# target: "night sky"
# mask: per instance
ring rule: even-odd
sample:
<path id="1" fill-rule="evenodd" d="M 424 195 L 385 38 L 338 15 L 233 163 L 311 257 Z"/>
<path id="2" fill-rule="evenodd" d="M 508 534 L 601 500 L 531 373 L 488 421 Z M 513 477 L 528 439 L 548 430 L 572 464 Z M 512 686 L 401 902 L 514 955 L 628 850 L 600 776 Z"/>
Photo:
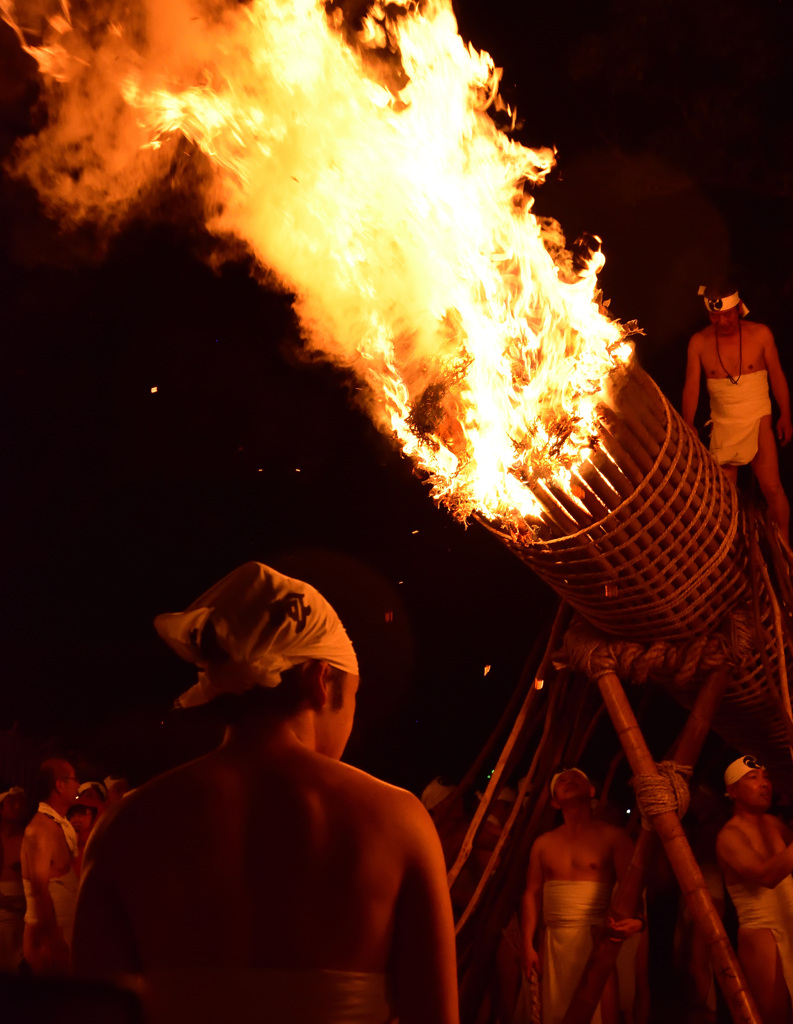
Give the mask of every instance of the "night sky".
<path id="1" fill-rule="evenodd" d="M 244 256 L 213 271 L 207 263 L 212 241 L 182 207 L 157 224 L 134 222 L 102 252 L 91 229 L 69 236 L 44 216 L 30 187 L 0 176 L 0 334 L 3 350 L 3 675 L 0 723 L 80 753 L 95 768 L 143 776 L 205 748 L 215 728 L 201 718 L 185 723 L 167 710 L 194 675 L 159 642 L 150 623 L 156 613 L 183 608 L 215 580 L 248 558 L 263 561 L 315 583 L 337 607 L 362 655 L 361 712 L 348 759 L 416 789 L 436 774 L 460 775 L 489 732 L 555 606 L 555 596 L 477 524 L 465 528 L 433 503 L 409 464 L 356 406 L 354 383 L 330 366 L 304 364 L 289 298 L 254 282 Z M 771 325 L 790 377 L 788 308 L 793 298 L 793 126 L 789 102 L 791 5 L 778 2 L 675 2 L 532 5 L 456 3 L 461 33 L 504 67 L 503 94 L 518 108 L 520 142 L 558 147 L 558 168 L 536 196 L 536 212 L 558 218 L 571 242 L 583 231 L 600 235 L 607 260 L 600 282 L 615 317 L 639 321 L 638 359 L 678 406 L 688 336 L 706 321 L 697 286 L 729 269 L 737 273 L 753 317 Z M 0 25 L 0 153 L 36 124 L 36 72 L 5 25 Z M 793 457 L 783 452 L 783 479 L 793 478 Z"/>

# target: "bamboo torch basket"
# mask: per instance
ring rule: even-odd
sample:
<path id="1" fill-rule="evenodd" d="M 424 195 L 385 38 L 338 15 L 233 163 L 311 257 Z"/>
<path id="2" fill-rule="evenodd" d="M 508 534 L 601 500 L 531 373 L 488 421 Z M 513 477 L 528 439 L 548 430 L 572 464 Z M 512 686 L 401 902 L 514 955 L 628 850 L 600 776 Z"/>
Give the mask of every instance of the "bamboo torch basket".
<path id="1" fill-rule="evenodd" d="M 763 583 L 759 597 L 761 637 L 752 624 L 752 592 L 744 517 L 735 488 L 652 380 L 637 364 L 614 370 L 599 407 L 600 444 L 573 478 L 574 498 L 543 482 L 531 487 L 545 514 L 538 534 L 512 532 L 486 522 L 519 557 L 598 630 L 623 641 L 689 643 L 723 629 L 725 620 L 732 619 L 732 628 L 751 630 L 754 655 L 736 664 L 714 726 L 733 745 L 762 759 L 782 785 L 793 788 L 793 770 L 788 729 L 779 693 L 779 649 L 772 632 L 772 597 Z M 658 670 L 653 678 L 689 709 L 694 703 L 700 680 Z M 773 678 L 766 677 L 762 648 Z"/>

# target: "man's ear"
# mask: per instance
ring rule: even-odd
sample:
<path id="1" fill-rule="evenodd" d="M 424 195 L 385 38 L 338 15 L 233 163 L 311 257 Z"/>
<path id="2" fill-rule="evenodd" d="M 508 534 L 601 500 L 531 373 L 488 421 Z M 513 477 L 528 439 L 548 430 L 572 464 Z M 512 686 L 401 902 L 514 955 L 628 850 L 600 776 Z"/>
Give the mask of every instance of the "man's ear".
<path id="1" fill-rule="evenodd" d="M 305 697 L 313 710 L 320 711 L 330 702 L 331 693 L 330 692 L 332 672 L 328 663 L 322 660 L 312 659 L 304 664 L 303 679 Z"/>

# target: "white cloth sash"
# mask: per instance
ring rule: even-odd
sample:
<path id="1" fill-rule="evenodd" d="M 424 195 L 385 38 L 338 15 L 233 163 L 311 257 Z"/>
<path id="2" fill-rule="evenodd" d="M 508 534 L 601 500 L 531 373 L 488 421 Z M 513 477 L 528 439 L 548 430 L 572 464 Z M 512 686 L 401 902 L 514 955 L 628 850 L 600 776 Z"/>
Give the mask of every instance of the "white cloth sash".
<path id="1" fill-rule="evenodd" d="M 760 420 L 772 412 L 766 370 L 741 375 L 736 385 L 728 378 L 718 379 L 706 378 L 710 401 L 712 428 L 709 450 L 719 464 L 742 465 L 750 463 L 757 452 Z"/>
<path id="2" fill-rule="evenodd" d="M 38 804 L 38 811 L 57 823 L 62 829 L 69 850 L 72 857 L 76 855 L 78 848 L 78 839 L 76 831 L 71 822 L 56 811 L 46 802 L 43 801 Z"/>
<path id="3" fill-rule="evenodd" d="M 787 987 L 793 998 L 793 878 L 789 874 L 778 885 L 771 889 L 761 886 L 752 886 L 741 883 L 726 886 L 727 890 L 735 906 L 740 927 L 750 929 L 768 928 L 772 933 L 778 949 Z"/>
<path id="4" fill-rule="evenodd" d="M 545 926 L 544 955 L 542 969 L 542 1024 L 561 1024 L 592 949 L 592 926 L 604 921 L 613 887 L 607 883 L 592 881 L 573 881 L 554 880 L 543 883 L 543 918 Z M 602 1021 L 599 1007 L 591 1020 L 596 1024 Z"/>

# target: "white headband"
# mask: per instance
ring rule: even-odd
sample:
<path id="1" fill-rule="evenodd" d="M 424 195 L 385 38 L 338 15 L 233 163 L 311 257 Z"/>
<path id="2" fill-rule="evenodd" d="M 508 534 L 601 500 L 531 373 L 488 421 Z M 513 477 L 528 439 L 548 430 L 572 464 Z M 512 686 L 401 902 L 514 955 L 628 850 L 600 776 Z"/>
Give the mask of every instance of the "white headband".
<path id="1" fill-rule="evenodd" d="M 709 312 L 723 312 L 740 305 L 739 313 L 742 317 L 746 317 L 749 312 L 748 307 L 742 302 L 738 291 L 726 296 L 710 298 L 706 295 L 707 287 L 703 285 L 698 290 L 698 294 L 703 297 L 706 308 Z"/>
<path id="2" fill-rule="evenodd" d="M 105 800 L 108 794 L 107 791 L 107 787 L 104 782 L 96 781 L 88 781 L 79 785 L 78 790 L 78 797 L 86 791 L 92 788 L 96 788 Z"/>
<path id="3" fill-rule="evenodd" d="M 575 772 L 579 774 L 591 785 L 591 783 L 587 775 L 580 769 L 576 767 L 571 768 L 565 768 L 558 771 L 552 776 L 550 783 L 550 793 L 552 798 L 554 795 L 555 784 L 560 777 L 568 772 Z"/>
<path id="4" fill-rule="evenodd" d="M 187 707 L 206 703 L 222 693 L 243 693 L 254 686 L 275 687 L 281 682 L 282 673 L 291 667 L 311 659 L 323 660 L 333 667 L 358 676 L 358 664 L 352 644 L 335 611 L 316 589 L 302 581 L 290 578 L 260 563 L 250 562 L 237 568 L 195 601 L 183 612 L 159 615 L 154 622 L 157 632 L 181 657 L 203 669 L 208 668 L 208 659 L 201 649 L 202 632 L 211 621 L 218 647 L 230 657 L 232 671 L 224 672 L 221 686 L 204 672 L 199 672 L 199 682 L 177 698 L 176 707 Z"/>
<path id="5" fill-rule="evenodd" d="M 430 782 L 422 792 L 420 800 L 425 807 L 429 812 L 449 795 L 454 792 L 456 787 L 442 783 L 439 776 Z"/>
<path id="6" fill-rule="evenodd" d="M 728 787 L 736 782 L 746 774 L 754 770 L 765 770 L 763 765 L 757 762 L 755 758 L 750 755 L 745 755 L 737 759 L 730 764 L 725 771 L 724 776 L 725 785 Z"/>
<path id="7" fill-rule="evenodd" d="M 9 789 L 1 793 L 0 794 L 0 805 L 7 796 L 20 794 L 24 794 L 24 789 L 18 786 L 14 786 Z"/>

